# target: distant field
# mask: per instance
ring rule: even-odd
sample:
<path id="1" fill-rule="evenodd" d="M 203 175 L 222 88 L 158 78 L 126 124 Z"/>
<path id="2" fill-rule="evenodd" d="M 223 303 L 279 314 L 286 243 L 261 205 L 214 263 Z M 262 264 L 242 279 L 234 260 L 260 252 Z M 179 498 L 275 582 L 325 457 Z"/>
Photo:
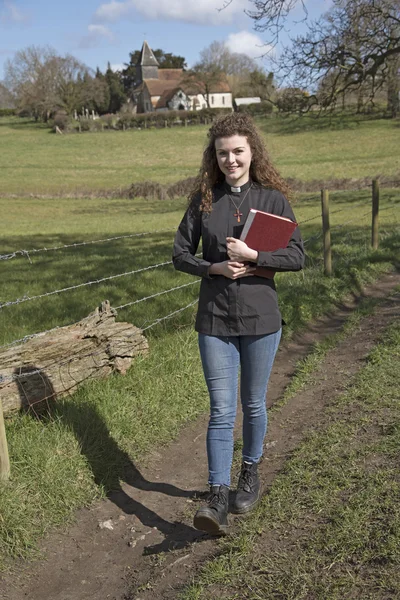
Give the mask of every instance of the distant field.
<path id="1" fill-rule="evenodd" d="M 208 126 L 177 127 L 172 129 L 130 131 L 116 131 L 58 136 L 50 132 L 47 127 L 15 118 L 1 118 L 0 123 L 0 167 L 2 175 L 0 182 L 0 194 L 28 195 L 124 188 L 133 182 L 150 180 L 165 183 L 170 183 L 196 174 L 206 139 Z M 397 122 L 390 120 L 337 121 L 331 129 L 326 118 L 318 122 L 302 119 L 263 119 L 259 121 L 272 157 L 284 176 L 305 180 L 320 179 L 373 177 L 378 174 L 393 175 L 400 172 L 400 155 L 398 147 L 400 129 Z"/>

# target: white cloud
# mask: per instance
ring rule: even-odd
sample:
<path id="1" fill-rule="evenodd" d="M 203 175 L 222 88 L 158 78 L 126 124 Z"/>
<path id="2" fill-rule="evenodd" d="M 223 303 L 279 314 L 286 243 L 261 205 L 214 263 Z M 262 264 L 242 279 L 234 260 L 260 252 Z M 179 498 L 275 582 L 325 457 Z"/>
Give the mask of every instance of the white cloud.
<path id="1" fill-rule="evenodd" d="M 231 23 L 234 17 L 243 14 L 245 8 L 249 6 L 249 0 L 233 0 L 230 4 L 228 0 L 145 0 L 127 0 L 121 1 L 113 0 L 108 3 L 102 4 L 95 13 L 96 20 L 102 22 L 115 22 L 124 18 L 134 18 L 138 13 L 152 20 L 163 19 L 180 21 L 197 24 L 224 24 Z"/>
<path id="2" fill-rule="evenodd" d="M 115 38 L 114 37 L 112 33 L 107 27 L 101 25 L 97 25 L 91 24 L 88 27 L 89 34 L 94 36 L 97 37 L 105 37 L 111 41 Z"/>
<path id="3" fill-rule="evenodd" d="M 244 30 L 237 33 L 233 33 L 229 35 L 225 43 L 226 47 L 232 52 L 244 54 L 252 58 L 258 58 L 264 55 L 271 50 L 271 46 L 265 44 L 261 38 L 257 35 L 248 31 Z"/>
<path id="4" fill-rule="evenodd" d="M 110 65 L 112 70 L 115 72 L 117 71 L 121 71 L 125 69 L 126 67 L 127 66 L 123 63 L 115 63 Z"/>
<path id="5" fill-rule="evenodd" d="M 98 46 L 105 39 L 110 42 L 114 42 L 114 36 L 112 32 L 105 26 L 101 25 L 90 24 L 88 27 L 88 34 L 81 38 L 79 45 L 80 48 L 90 48 Z"/>
<path id="6" fill-rule="evenodd" d="M 29 21 L 29 15 L 26 13 L 20 10 L 14 2 L 10 0 L 4 0 L 2 9 L 0 12 L 0 20 L 7 23 L 14 23 L 21 24 L 25 23 Z"/>

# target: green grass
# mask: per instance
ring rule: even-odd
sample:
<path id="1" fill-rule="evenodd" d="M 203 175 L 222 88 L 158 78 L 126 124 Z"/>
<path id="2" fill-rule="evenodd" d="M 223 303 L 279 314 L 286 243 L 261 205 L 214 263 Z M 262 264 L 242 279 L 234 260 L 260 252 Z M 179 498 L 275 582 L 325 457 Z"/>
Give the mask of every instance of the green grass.
<path id="1" fill-rule="evenodd" d="M 238 532 L 221 543 L 219 556 L 205 566 L 201 574 L 181 596 L 181 600 L 210 600 L 217 597 L 229 600 L 338 600 L 342 598 L 383 599 L 398 598 L 400 587 L 400 515 L 399 503 L 400 411 L 398 396 L 400 381 L 400 320 L 388 330 L 383 341 L 371 352 L 367 363 L 346 393 L 332 403 L 329 409 L 329 423 L 321 429 L 311 433 L 298 449 L 274 482 L 270 492 L 254 514 L 240 522 Z"/>
<path id="2" fill-rule="evenodd" d="M 119 489 L 119 481 L 124 481 L 131 463 L 143 457 L 147 451 L 172 439 L 184 423 L 206 410 L 208 398 L 202 379 L 200 362 L 195 352 L 196 338 L 192 328 L 183 328 L 176 322 L 176 332 L 164 336 L 162 341 L 153 343 L 149 358 L 136 360 L 135 366 L 126 377 L 115 376 L 103 381 L 93 381 L 71 397 L 60 400 L 51 412 L 38 419 L 34 413 L 20 415 L 7 421 L 7 434 L 9 443 L 11 466 L 11 479 L 7 485 L 0 486 L 0 567 L 5 568 L 6 557 L 32 557 L 37 555 L 37 540 L 52 527 L 68 522 L 77 508 L 88 505 L 96 498 L 104 497 L 109 491 Z M 158 377 L 155 385 L 154 378 L 156 372 Z"/>
<path id="3" fill-rule="evenodd" d="M 313 374 L 323 361 L 329 351 L 334 348 L 344 339 L 357 329 L 361 320 L 367 316 L 373 314 L 382 300 L 375 298 L 361 298 L 359 305 L 356 306 L 338 333 L 329 334 L 322 340 L 315 343 L 310 351 L 305 358 L 301 359 L 296 365 L 294 373 L 280 400 L 271 407 L 270 412 L 279 411 L 285 403 L 309 383 L 313 376 Z M 393 293 L 398 293 L 400 290 L 397 290 Z"/>
<path id="4" fill-rule="evenodd" d="M 14 118 L 1 118 L 0 123 L 0 146 L 8 149 L 0 157 L 1 173 L 0 194 L 60 194 L 70 192 L 125 188 L 132 183 L 151 180 L 167 184 L 196 174 L 200 163 L 208 126 L 140 131 L 115 131 L 57 136 L 46 127 Z M 293 177 L 303 180 L 320 179 L 373 177 L 379 174 L 392 175 L 400 172 L 398 156 L 398 123 L 393 120 L 361 120 L 356 122 L 353 117 L 333 120 L 325 116 L 319 120 L 285 118 L 263 119 L 257 120 L 273 159 L 285 177 Z"/>
<path id="5" fill-rule="evenodd" d="M 21 249 L 41 248 L 149 231 L 171 229 L 167 232 L 31 255 L 31 264 L 26 256 L 0 262 L 0 275 L 2 279 L 1 301 L 5 302 L 36 295 L 169 261 L 174 233 L 184 210 L 185 201 L 166 202 L 131 200 L 42 200 L 20 199 L 10 206 L 8 199 L 0 199 L 0 209 L 4 215 L 3 224 L 7 234 L 1 251 L 5 253 Z M 351 289 L 357 289 L 389 268 L 398 255 L 398 237 L 400 190 L 382 192 L 380 221 L 381 231 L 381 247 L 376 253 L 370 250 L 370 195 L 368 191 L 331 194 L 331 222 L 335 278 L 322 278 L 322 237 L 313 238 L 307 245 L 307 269 L 301 273 L 278 274 L 276 278 L 282 310 L 288 324 L 286 331 L 301 327 L 312 318 L 324 312 Z M 115 307 L 197 279 L 174 271 L 171 265 L 152 270 L 5 308 L 0 311 L 0 345 L 29 334 L 76 321 L 86 316 L 105 298 Z M 186 305 L 197 297 L 198 284 L 121 310 L 120 318 L 141 326 Z M 319 195 L 303 196 L 294 207 L 299 222 L 306 221 L 301 227 L 303 239 L 312 238 L 321 232 Z"/>
<path id="6" fill-rule="evenodd" d="M 29 194 L 118 187 L 142 180 L 172 181 L 192 174 L 197 168 L 206 131 L 205 127 L 141 132 L 116 132 L 57 137 L 41 126 L 3 118 L 0 122 L 0 143 L 8 149 L 0 159 L 2 170 L 0 194 L 25 193 L 21 196 L 0 198 L 3 234 L 0 254 L 23 249 L 41 248 L 171 228 L 169 232 L 41 253 L 0 262 L 1 302 L 33 296 L 170 260 L 173 235 L 185 208 L 185 201 L 151 201 L 119 199 L 33 199 Z M 195 308 L 189 309 L 149 330 L 150 357 L 137 360 L 125 377 L 117 376 L 81 387 L 78 393 L 56 405 L 49 416 L 37 420 L 34 414 L 22 414 L 6 421 L 11 463 L 11 481 L 0 489 L 0 565 L 3 569 L 8 558 L 33 556 L 39 539 L 50 527 L 70 521 L 77 507 L 87 505 L 116 487 L 130 461 L 142 460 L 148 448 L 168 442 L 184 424 L 206 410 L 208 398 L 203 380 L 193 325 Z M 282 313 L 287 322 L 285 337 L 336 305 L 349 292 L 360 293 L 362 286 L 398 264 L 399 250 L 400 190 L 382 190 L 379 251 L 370 250 L 370 191 L 331 194 L 331 216 L 334 277 L 324 279 L 320 231 L 320 202 L 317 194 L 301 196 L 294 209 L 304 238 L 309 238 L 306 269 L 300 273 L 278 274 L 276 278 Z M 323 177 L 328 163 L 337 161 L 337 177 L 353 176 L 361 164 L 361 174 L 371 176 L 376 154 L 386 156 L 385 175 L 398 171 L 394 146 L 395 125 L 388 121 L 363 121 L 355 129 L 347 122 L 339 135 L 337 126 L 309 131 L 307 120 L 290 126 L 299 130 L 289 135 L 286 120 L 259 123 L 271 130 L 273 154 L 281 149 L 280 167 L 298 162 L 296 169 L 285 174 L 303 177 L 302 170 L 310 168 L 310 152 L 314 162 L 313 178 Z M 0 309 L 0 346 L 25 335 L 80 320 L 106 298 L 115 306 L 131 302 L 196 279 L 176 272 L 167 266 Z M 121 310 L 118 317 L 142 327 L 185 306 L 197 297 L 198 284 Z M 339 164 L 345 153 L 353 148 L 354 160 Z M 365 153 L 368 145 L 371 161 Z M 325 155 L 326 163 L 317 161 Z M 356 137 L 362 131 L 363 141 Z"/>
<path id="7" fill-rule="evenodd" d="M 85 386 L 74 396 L 58 403 L 50 418 L 37 419 L 34 414 L 19 415 L 6 422 L 12 470 L 10 483 L 2 488 L 0 496 L 0 565 L 10 556 L 32 556 L 41 535 L 52 526 L 68 522 L 77 507 L 89 504 L 117 486 L 130 460 L 140 460 L 154 444 L 161 445 L 171 439 L 182 425 L 206 410 L 208 398 L 202 375 L 193 325 L 194 309 L 189 309 L 149 331 L 150 357 L 136 361 L 125 377 L 117 376 Z M 356 192 L 331 194 L 334 277 L 330 279 L 322 277 L 321 238 L 317 236 L 307 244 L 307 266 L 303 272 L 276 275 L 282 312 L 287 322 L 286 337 L 310 320 L 331 308 L 350 291 L 359 293 L 363 284 L 391 269 L 398 259 L 400 239 L 398 231 L 400 192 L 387 190 L 382 193 L 381 242 L 379 251 L 370 250 L 369 192 Z M 0 204 L 5 219 L 4 228 L 7 234 L 3 251 L 44 247 L 156 229 L 176 228 L 184 208 L 184 201 L 165 203 L 135 200 L 41 200 L 21 199 L 7 208 L 9 200 L 1 199 Z M 3 301 L 44 292 L 169 260 L 173 232 L 30 255 L 32 263 L 25 257 L 0 262 Z M 81 319 L 106 297 L 115 306 L 194 280 L 169 266 L 11 307 L 0 309 L 0 344 L 28 334 Z M 196 298 L 198 286 L 194 285 L 120 311 L 119 318 L 141 326 L 184 306 Z M 303 196 L 294 207 L 298 221 L 308 220 L 301 228 L 305 239 L 320 233 L 320 207 L 318 195 Z"/>

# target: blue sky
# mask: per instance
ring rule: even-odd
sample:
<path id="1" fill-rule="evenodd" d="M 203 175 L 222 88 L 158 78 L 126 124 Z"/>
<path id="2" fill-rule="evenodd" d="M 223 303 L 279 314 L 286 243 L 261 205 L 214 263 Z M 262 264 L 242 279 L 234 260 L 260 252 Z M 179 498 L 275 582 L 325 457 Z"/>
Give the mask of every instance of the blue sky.
<path id="1" fill-rule="evenodd" d="M 129 61 L 129 52 L 141 48 L 144 38 L 153 49 L 159 48 L 185 57 L 189 66 L 198 61 L 201 50 L 216 40 L 225 42 L 230 50 L 244 53 L 257 58 L 266 50 L 262 46 L 268 36 L 254 31 L 253 22 L 244 12 L 246 8 L 252 8 L 251 0 L 234 0 L 222 11 L 225 0 L 73 0 L 66 2 L 54 0 L 0 0 L 0 81 L 4 75 L 4 64 L 7 59 L 12 59 L 14 52 L 31 45 L 53 47 L 59 55 L 71 54 L 95 70 L 97 66 L 104 71 L 108 61 L 115 67 Z M 327 9 L 332 0 L 304 0 L 311 17 L 316 17 Z M 298 22 L 304 15 L 300 0 L 294 16 L 295 21 L 291 26 L 291 34 L 299 32 L 304 25 Z"/>

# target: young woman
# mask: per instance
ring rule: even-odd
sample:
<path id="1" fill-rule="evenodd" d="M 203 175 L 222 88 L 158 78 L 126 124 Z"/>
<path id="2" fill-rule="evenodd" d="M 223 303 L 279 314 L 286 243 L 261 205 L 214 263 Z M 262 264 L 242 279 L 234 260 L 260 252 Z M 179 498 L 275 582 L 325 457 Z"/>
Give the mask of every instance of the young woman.
<path id="1" fill-rule="evenodd" d="M 195 329 L 199 335 L 199 346 L 204 374 L 210 397 L 210 417 L 207 435 L 207 447 L 210 493 L 207 503 L 198 510 L 194 518 L 194 527 L 219 536 L 226 533 L 230 479 L 233 454 L 233 431 L 236 414 L 239 367 L 240 371 L 240 393 L 243 415 L 243 460 L 233 507 L 234 513 L 245 513 L 257 505 L 261 494 L 261 486 L 257 471 L 267 427 L 266 394 L 268 382 L 281 334 L 282 320 L 278 306 L 274 280 L 253 275 L 256 265 L 278 271 L 296 271 L 302 268 L 304 260 L 303 247 L 298 227 L 294 232 L 287 248 L 271 252 L 257 252 L 238 239 L 251 207 L 295 220 L 288 201 L 289 189 L 271 163 L 260 135 L 250 117 L 239 113 L 233 113 L 215 120 L 208 134 L 208 140 L 199 174 L 190 197 L 190 203 L 176 234 L 173 253 L 173 262 L 176 269 L 202 277 Z M 195 255 L 202 239 L 202 258 Z"/>

